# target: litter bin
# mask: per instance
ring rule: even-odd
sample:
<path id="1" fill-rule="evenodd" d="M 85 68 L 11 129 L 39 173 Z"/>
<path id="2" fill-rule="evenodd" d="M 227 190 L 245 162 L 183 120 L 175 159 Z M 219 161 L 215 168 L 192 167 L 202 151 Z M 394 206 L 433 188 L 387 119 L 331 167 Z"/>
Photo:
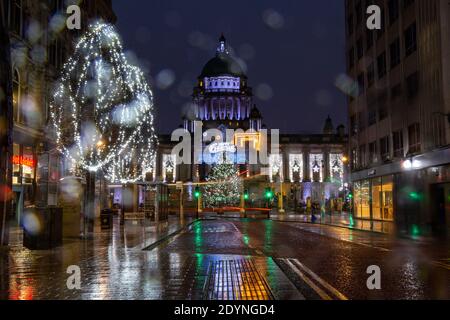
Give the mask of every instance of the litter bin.
<path id="1" fill-rule="evenodd" d="M 35 208 L 24 211 L 23 222 L 24 231 L 23 234 L 23 246 L 31 250 L 46 250 L 55 248 L 62 245 L 62 223 L 63 213 L 62 208 L 50 207 L 46 208 Z"/>
<path id="2" fill-rule="evenodd" d="M 108 229 L 112 229 L 113 216 L 114 212 L 113 210 L 109 209 L 103 209 L 101 212 L 100 219 L 101 217 L 101 229 L 107 230 Z"/>

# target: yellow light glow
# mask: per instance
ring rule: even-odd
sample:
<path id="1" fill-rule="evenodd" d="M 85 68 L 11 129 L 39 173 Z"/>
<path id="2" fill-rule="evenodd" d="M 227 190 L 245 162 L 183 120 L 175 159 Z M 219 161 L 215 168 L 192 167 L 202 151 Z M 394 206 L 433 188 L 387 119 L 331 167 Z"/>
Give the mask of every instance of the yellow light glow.
<path id="1" fill-rule="evenodd" d="M 260 133 L 236 133 L 234 137 L 235 143 L 235 145 L 241 145 L 239 146 L 243 148 L 245 147 L 245 143 L 248 142 L 253 143 L 253 148 L 258 151 L 260 151 L 261 135 Z"/>

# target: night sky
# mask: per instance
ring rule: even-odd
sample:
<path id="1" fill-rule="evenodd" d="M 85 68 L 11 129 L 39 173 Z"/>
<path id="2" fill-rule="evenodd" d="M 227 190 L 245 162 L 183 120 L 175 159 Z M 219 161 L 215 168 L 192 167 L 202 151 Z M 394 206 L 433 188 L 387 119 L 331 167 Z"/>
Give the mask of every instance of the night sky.
<path id="1" fill-rule="evenodd" d="M 346 104 L 344 95 L 335 87 L 336 78 L 345 71 L 344 2 L 333 0 L 260 0 L 256 1 L 230 0 L 225 1 L 185 0 L 113 0 L 115 11 L 118 17 L 117 28 L 123 38 L 126 54 L 144 69 L 153 88 L 157 111 L 157 125 L 159 133 L 170 133 L 180 125 L 182 111 L 191 101 L 192 90 L 205 63 L 214 56 L 220 34 L 224 32 L 233 53 L 243 65 L 255 94 L 255 102 L 264 116 L 264 123 L 270 128 L 277 128 L 286 133 L 320 133 L 327 115 L 332 116 L 335 127 L 342 123 L 346 126 Z"/>

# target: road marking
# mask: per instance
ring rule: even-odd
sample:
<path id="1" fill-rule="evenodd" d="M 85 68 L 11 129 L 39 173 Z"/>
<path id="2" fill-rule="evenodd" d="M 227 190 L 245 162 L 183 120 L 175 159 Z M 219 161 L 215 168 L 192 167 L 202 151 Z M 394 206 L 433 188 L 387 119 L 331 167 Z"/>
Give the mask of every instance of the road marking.
<path id="1" fill-rule="evenodd" d="M 291 268 L 293 272 L 294 272 L 312 289 L 320 296 L 322 300 L 334 300 L 326 293 L 313 282 L 303 273 L 289 260 L 287 259 L 280 259 L 283 261 Z"/>
<path id="2" fill-rule="evenodd" d="M 309 227 L 308 225 L 308 228 L 303 227 L 305 226 L 293 225 L 295 229 L 298 229 L 307 232 L 315 234 L 329 238 L 340 241 L 353 244 L 371 248 L 386 252 L 392 252 L 392 250 L 381 247 L 370 245 L 365 243 L 352 240 L 344 239 L 337 236 L 332 235 L 320 232 L 322 231 L 320 230 L 314 229 Z"/>
<path id="3" fill-rule="evenodd" d="M 295 259 L 292 261 L 299 267 L 307 273 L 315 280 L 328 290 L 340 300 L 348 300 L 348 298 L 343 294 L 336 289 L 327 282 L 321 278 L 311 270 L 301 263 L 300 262 L 299 260 Z"/>

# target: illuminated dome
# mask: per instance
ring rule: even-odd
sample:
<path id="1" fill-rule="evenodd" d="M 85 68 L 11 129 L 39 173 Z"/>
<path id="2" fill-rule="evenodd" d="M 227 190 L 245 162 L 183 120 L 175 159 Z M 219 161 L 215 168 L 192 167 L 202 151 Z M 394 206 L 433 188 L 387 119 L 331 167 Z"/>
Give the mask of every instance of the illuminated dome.
<path id="1" fill-rule="evenodd" d="M 227 76 L 242 77 L 246 77 L 244 73 L 240 64 L 236 60 L 232 58 L 227 50 L 226 40 L 224 36 L 222 35 L 219 41 L 219 45 L 216 56 L 207 63 L 204 67 L 200 76 L 200 78 L 212 77 Z"/>

